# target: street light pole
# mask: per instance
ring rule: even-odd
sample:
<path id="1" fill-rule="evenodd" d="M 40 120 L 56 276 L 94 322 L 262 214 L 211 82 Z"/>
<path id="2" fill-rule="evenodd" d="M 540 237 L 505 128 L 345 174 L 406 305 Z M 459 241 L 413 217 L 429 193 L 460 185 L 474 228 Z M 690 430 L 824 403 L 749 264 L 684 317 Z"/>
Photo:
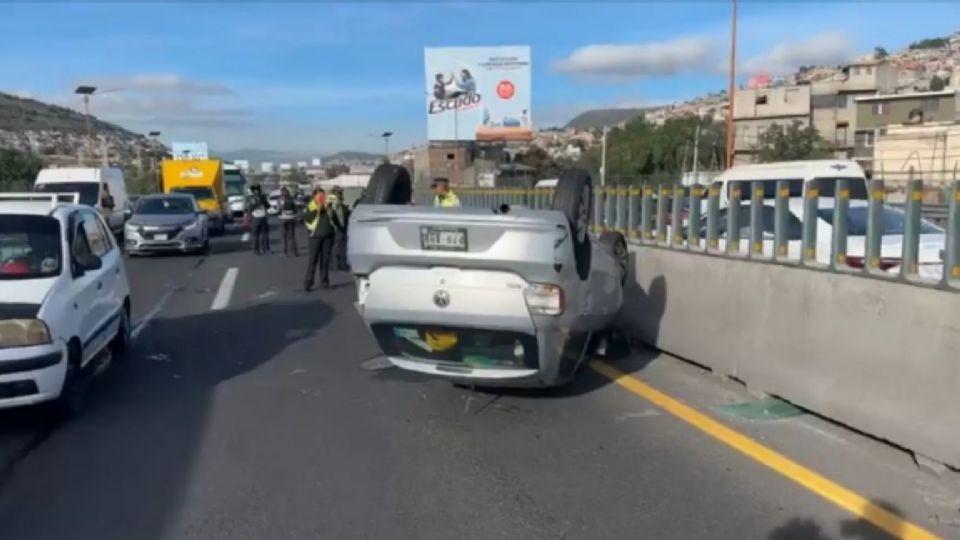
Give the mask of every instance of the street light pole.
<path id="1" fill-rule="evenodd" d="M 92 86 L 82 85 L 75 88 L 75 94 L 81 95 L 83 100 L 86 129 L 86 145 L 87 151 L 85 155 L 85 162 L 92 154 L 92 128 L 89 103 L 90 103 L 90 96 L 96 91 L 96 87 Z"/>
<path id="2" fill-rule="evenodd" d="M 387 131 L 381 134 L 381 136 L 384 140 L 385 148 L 385 157 L 388 163 L 390 162 L 389 143 L 389 139 L 394 133 Z"/>
<path id="3" fill-rule="evenodd" d="M 734 101 L 736 70 L 736 52 L 737 30 L 737 12 L 738 0 L 732 0 L 731 37 L 731 42 L 729 64 L 728 110 L 726 126 L 726 168 L 733 167 L 734 151 Z"/>

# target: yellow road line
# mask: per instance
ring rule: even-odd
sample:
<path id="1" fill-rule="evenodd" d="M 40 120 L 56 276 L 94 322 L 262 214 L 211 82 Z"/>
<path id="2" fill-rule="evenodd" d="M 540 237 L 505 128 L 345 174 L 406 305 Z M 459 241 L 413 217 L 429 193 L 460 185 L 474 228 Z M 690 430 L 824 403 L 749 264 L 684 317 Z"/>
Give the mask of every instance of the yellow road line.
<path id="1" fill-rule="evenodd" d="M 906 540 L 920 540 L 939 539 L 936 535 L 873 503 L 866 498 L 740 433 L 631 376 L 602 361 L 593 361 L 590 365 L 592 369 L 633 393 L 643 398 L 664 410 L 815 493 L 842 508 L 898 538 Z"/>

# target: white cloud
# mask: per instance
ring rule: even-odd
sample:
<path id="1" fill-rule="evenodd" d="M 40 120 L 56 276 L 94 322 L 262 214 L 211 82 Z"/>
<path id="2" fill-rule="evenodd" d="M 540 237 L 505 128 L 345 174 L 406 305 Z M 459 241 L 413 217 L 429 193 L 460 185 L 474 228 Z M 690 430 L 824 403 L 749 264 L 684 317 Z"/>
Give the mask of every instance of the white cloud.
<path id="1" fill-rule="evenodd" d="M 218 81 L 190 80 L 176 74 L 137 74 L 123 77 L 90 78 L 81 82 L 98 88 L 98 93 L 123 92 L 162 93 L 170 93 L 190 95 L 225 95 L 233 93 L 228 87 Z"/>
<path id="2" fill-rule="evenodd" d="M 744 64 L 743 71 L 752 74 L 763 72 L 779 75 L 789 74 L 795 71 L 800 67 L 806 65 L 832 65 L 844 63 L 850 59 L 853 54 L 854 45 L 851 39 L 846 33 L 833 31 L 819 34 L 805 40 L 791 41 L 786 41 L 776 45 L 764 54 L 750 58 Z"/>
<path id="3" fill-rule="evenodd" d="M 621 45 L 607 44 L 590 45 L 577 49 L 567 58 L 553 62 L 552 66 L 555 71 L 577 75 L 622 78 L 633 78 L 653 76 L 666 76 L 694 70 L 708 68 L 713 65 L 714 53 L 716 49 L 713 39 L 701 36 L 680 38 L 671 41 Z"/>

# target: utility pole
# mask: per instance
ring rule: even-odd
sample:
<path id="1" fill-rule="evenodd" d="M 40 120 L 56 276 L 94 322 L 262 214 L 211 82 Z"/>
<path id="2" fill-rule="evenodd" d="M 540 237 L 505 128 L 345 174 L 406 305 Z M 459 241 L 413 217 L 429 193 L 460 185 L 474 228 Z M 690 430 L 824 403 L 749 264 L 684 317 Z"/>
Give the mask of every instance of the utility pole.
<path id="1" fill-rule="evenodd" d="M 726 137 L 726 168 L 732 167 L 734 155 L 734 100 L 736 72 L 736 52 L 737 30 L 737 10 L 738 0 L 732 0 L 731 37 L 731 42 L 729 64 L 728 112 L 727 116 Z"/>
<path id="2" fill-rule="evenodd" d="M 695 138 L 693 152 L 693 164 L 692 168 L 694 184 L 695 183 L 699 184 L 698 169 L 698 153 L 699 147 L 700 129 L 701 127 L 698 119 L 698 123 L 695 128 Z"/>
<path id="3" fill-rule="evenodd" d="M 601 179 L 601 186 L 605 186 L 606 174 L 606 167 L 607 145 L 607 139 L 608 127 L 603 125 L 602 132 L 602 144 L 601 167 L 600 173 Z"/>
<path id="4" fill-rule="evenodd" d="M 393 132 L 388 131 L 381 133 L 381 137 L 384 139 L 385 149 L 385 157 L 388 163 L 390 161 L 389 144 L 389 140 L 393 133 Z"/>

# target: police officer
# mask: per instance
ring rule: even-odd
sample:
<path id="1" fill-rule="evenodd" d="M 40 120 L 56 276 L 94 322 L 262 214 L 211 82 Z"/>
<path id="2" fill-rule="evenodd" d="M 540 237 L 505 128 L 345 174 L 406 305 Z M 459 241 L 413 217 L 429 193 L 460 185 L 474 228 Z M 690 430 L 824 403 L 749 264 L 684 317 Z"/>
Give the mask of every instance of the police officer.
<path id="1" fill-rule="evenodd" d="M 280 219 L 282 224 L 283 240 L 283 248 L 285 256 L 298 256 L 296 241 L 296 225 L 298 214 L 297 202 L 287 187 L 283 187 L 281 191 L 281 198 L 279 203 L 280 211 Z"/>
<path id="2" fill-rule="evenodd" d="M 335 232 L 334 236 L 333 257 L 337 270 L 344 271 L 349 269 L 347 261 L 347 239 L 350 210 L 343 202 L 343 190 L 335 187 L 329 199 L 329 207 L 331 211 L 331 217 Z"/>
<path id="3" fill-rule="evenodd" d="M 434 207 L 460 207 L 461 205 L 460 201 L 457 195 L 449 189 L 449 179 L 443 177 L 439 177 L 434 179 L 432 186 L 435 195 L 434 202 Z"/>
<path id="4" fill-rule="evenodd" d="M 254 253 L 258 255 L 269 253 L 269 232 L 267 212 L 269 205 L 267 198 L 263 194 L 258 184 L 252 184 L 245 205 L 246 216 L 250 223 L 252 231 L 252 248 Z"/>
<path id="5" fill-rule="evenodd" d="M 309 202 L 304 215 L 304 219 L 309 235 L 309 247 L 308 264 L 304 284 L 304 289 L 309 292 L 313 289 L 315 276 L 319 265 L 321 288 L 330 289 L 329 274 L 334 237 L 334 229 L 331 217 L 331 212 L 327 206 L 323 189 L 318 188 Z"/>

